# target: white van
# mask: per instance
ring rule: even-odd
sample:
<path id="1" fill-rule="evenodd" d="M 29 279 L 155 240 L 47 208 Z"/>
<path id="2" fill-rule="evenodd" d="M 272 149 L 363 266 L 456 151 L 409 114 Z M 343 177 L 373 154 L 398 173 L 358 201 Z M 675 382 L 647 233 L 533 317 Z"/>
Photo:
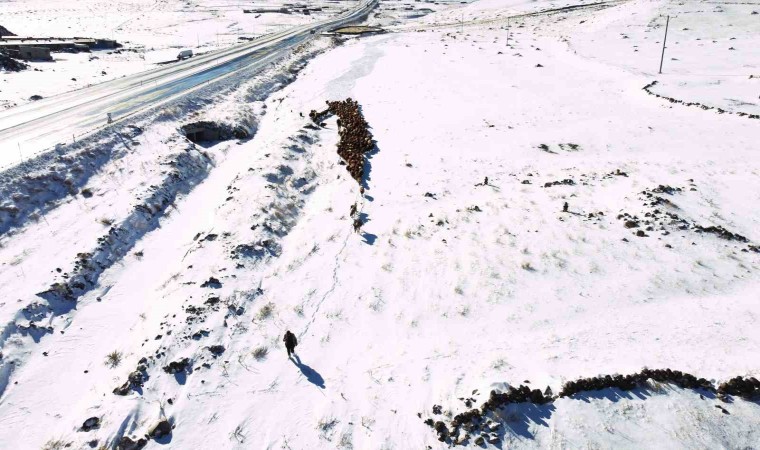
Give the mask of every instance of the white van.
<path id="1" fill-rule="evenodd" d="M 177 59 L 179 60 L 183 60 L 189 58 L 191 58 L 193 55 L 193 51 L 191 50 L 183 50 L 177 55 Z"/>

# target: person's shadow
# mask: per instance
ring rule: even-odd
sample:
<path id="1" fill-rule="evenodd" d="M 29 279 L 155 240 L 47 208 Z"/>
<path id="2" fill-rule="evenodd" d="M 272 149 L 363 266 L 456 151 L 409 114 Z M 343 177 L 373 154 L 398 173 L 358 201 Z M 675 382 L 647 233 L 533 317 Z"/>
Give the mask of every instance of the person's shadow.
<path id="1" fill-rule="evenodd" d="M 291 360 L 299 369 L 306 378 L 310 382 L 320 388 L 325 390 L 325 385 L 323 377 L 316 371 L 309 366 L 302 363 L 298 355 L 294 354 L 292 355 Z"/>

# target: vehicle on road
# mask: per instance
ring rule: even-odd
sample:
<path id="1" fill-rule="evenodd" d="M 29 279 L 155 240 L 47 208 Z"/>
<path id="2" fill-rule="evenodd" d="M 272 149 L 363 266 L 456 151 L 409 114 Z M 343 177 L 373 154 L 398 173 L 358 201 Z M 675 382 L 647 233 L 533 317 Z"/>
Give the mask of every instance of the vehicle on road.
<path id="1" fill-rule="evenodd" d="M 182 60 L 190 58 L 193 56 L 193 51 L 188 49 L 180 51 L 180 52 L 177 56 L 177 60 Z"/>

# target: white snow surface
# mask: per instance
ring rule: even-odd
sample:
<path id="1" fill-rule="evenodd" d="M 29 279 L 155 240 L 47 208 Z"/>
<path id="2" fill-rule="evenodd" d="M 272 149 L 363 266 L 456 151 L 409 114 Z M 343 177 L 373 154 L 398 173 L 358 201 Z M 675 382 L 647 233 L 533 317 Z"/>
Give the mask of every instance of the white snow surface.
<path id="1" fill-rule="evenodd" d="M 164 416 L 174 425 L 171 437 L 148 441 L 147 448 L 375 449 L 448 448 L 424 422 L 437 404 L 450 416 L 469 410 L 460 399 L 474 396 L 477 408 L 493 390 L 521 384 L 558 393 L 565 381 L 602 374 L 631 374 L 645 367 L 679 369 L 718 383 L 735 376 L 760 376 L 760 254 L 751 250 L 760 243 L 760 120 L 735 113 L 757 114 L 760 90 L 760 3 L 689 2 L 630 0 L 546 13 L 567 3 L 485 0 L 401 23 L 387 34 L 347 40 L 317 56 L 286 86 L 295 63 L 287 61 L 188 115 L 160 114 L 140 125 L 143 132 L 113 150 L 87 183 L 0 234 L 0 448 L 17 449 L 116 446 L 121 436 L 141 437 Z M 514 405 L 501 412 L 500 448 L 756 448 L 760 440 L 760 403 L 736 398 L 730 403 L 671 385 L 652 383 L 649 389 L 624 392 L 613 389 L 557 400 L 549 406 Z M 363 195 L 338 160 L 338 123 L 331 117 L 322 128 L 310 125 L 308 111 L 348 97 L 358 100 L 375 139 Z M 54 302 L 52 314 L 38 294 L 73 272 L 78 253 L 93 252 L 113 225 L 134 239 L 104 255 L 101 276 L 75 301 Z M 254 124 L 253 139 L 199 146 L 178 135 L 177 127 L 197 118 Z M 125 397 L 112 394 L 144 357 L 148 358 L 145 385 Z M 641 88 L 656 80 L 655 94 L 726 109 L 724 114 L 651 96 Z M 678 222 L 647 230 L 645 221 L 667 212 L 690 223 L 686 230 Z M 749 240 L 741 242 L 695 231 L 694 226 L 720 226 Z M 288 328 L 298 336 L 297 360 L 288 360 L 281 338 Z M 182 358 L 191 359 L 192 373 L 174 376 L 161 368 Z M 665 15 L 672 16 L 663 74 L 658 74 Z M 367 221 L 359 234 L 352 230 L 348 207 L 355 202 Z M 139 203 L 156 210 L 154 227 L 133 212 Z M 681 190 L 652 194 L 668 201 L 655 206 L 646 194 L 661 185 Z M 102 419 L 98 430 L 77 431 L 89 416 Z M 23 331 L 30 321 L 53 331 Z M 156 203 L 153 192 L 172 196 L 168 204 Z M 105 364 L 111 352 L 121 355 L 118 366 Z M 329 41 L 321 37 L 310 51 L 319 53 Z M 637 216 L 641 227 L 625 228 L 629 216 Z M 207 348 L 222 344 L 225 352 L 215 357 Z M 200 287 L 212 276 L 219 287 Z M 569 178 L 573 185 L 545 185 Z"/>

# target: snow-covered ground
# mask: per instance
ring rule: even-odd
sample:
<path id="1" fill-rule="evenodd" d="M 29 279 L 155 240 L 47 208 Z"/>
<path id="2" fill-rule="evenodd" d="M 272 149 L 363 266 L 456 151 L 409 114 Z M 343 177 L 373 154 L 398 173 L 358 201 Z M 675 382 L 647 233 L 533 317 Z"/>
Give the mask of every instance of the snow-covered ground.
<path id="1" fill-rule="evenodd" d="M 484 403 L 491 390 L 524 384 L 558 393 L 565 381 L 602 374 L 631 374 L 645 367 L 679 369 L 719 384 L 734 376 L 759 376 L 760 246 L 760 120 L 736 113 L 758 114 L 760 15 L 760 4 L 629 0 L 559 10 L 567 3 L 486 0 L 412 19 L 386 21 L 393 33 L 347 40 L 334 48 L 332 38 L 321 37 L 289 59 L 184 115 L 178 105 L 143 121 L 105 154 L 71 156 L 93 163 L 92 174 L 67 173 L 71 189 L 25 210 L 42 195 L 34 189 L 3 198 L 0 227 L 0 448 L 116 447 L 122 436 L 142 437 L 163 417 L 174 425 L 171 436 L 147 441 L 147 448 L 407 449 L 448 447 L 423 420 L 444 420 Z M 496 448 L 754 448 L 760 440 L 760 403 L 736 397 L 724 401 L 709 393 L 655 382 L 634 392 L 609 389 L 559 399 L 547 405 L 514 404 L 489 419 L 500 424 Z M 369 159 L 364 194 L 339 162 L 336 118 L 315 127 L 307 112 L 348 96 L 359 101 L 377 144 Z M 201 118 L 249 125 L 254 138 L 202 146 L 188 142 L 176 127 Z M 298 335 L 297 360 L 288 360 L 281 340 L 286 329 Z M 122 396 L 113 394 L 141 364 L 143 383 Z M 653 94 L 727 110 L 723 114 L 649 95 L 643 88 L 654 81 Z M 665 15 L 671 19 L 663 74 L 658 74 Z M 348 210 L 354 202 L 366 224 L 355 234 Z M 70 300 L 49 288 L 81 282 Z M 162 369 L 187 357 L 189 369 L 173 375 Z M 100 418 L 98 430 L 79 431 L 89 417 Z M 26 212 L 14 223 L 10 206 Z"/>

